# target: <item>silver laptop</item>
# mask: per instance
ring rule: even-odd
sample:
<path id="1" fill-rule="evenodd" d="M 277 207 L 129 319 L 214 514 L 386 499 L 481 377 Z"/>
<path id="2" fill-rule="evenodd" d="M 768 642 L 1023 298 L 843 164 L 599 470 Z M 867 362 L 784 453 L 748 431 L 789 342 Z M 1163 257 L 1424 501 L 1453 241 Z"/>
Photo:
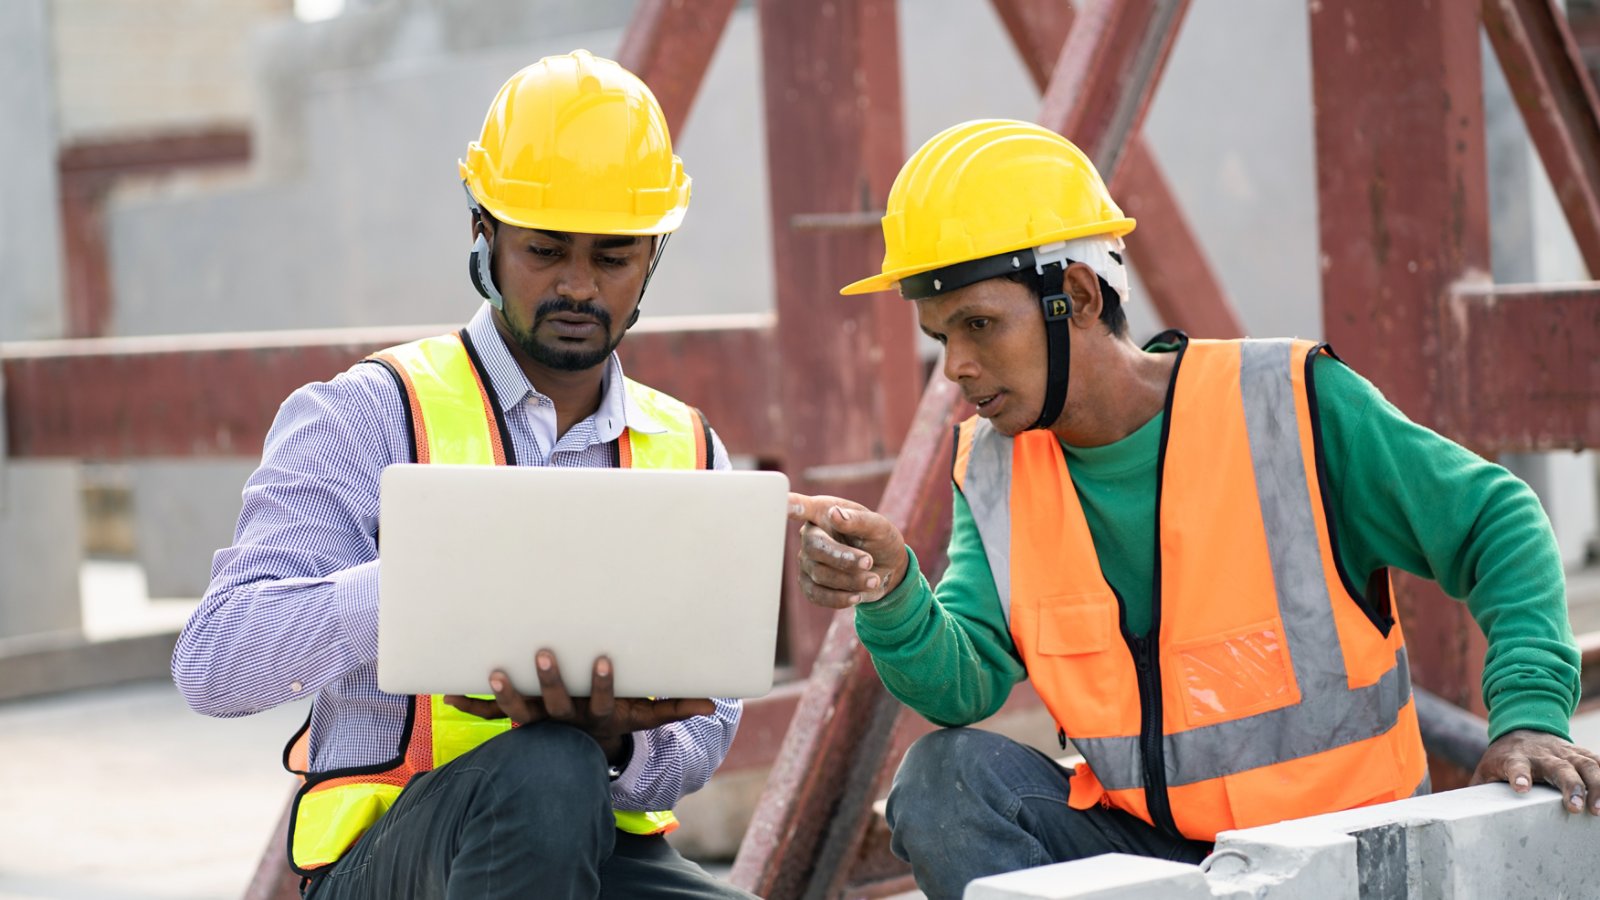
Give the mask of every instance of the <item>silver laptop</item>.
<path id="1" fill-rule="evenodd" d="M 555 651 L 565 684 L 574 696 L 589 695 L 593 661 L 602 653 L 613 660 L 615 694 L 620 697 L 756 697 L 772 688 L 786 526 L 787 478 L 781 473 L 424 465 L 393 465 L 381 478 L 380 546 L 379 687 L 389 693 L 487 694 L 490 670 L 504 668 L 521 693 L 538 694 L 533 654 L 545 646 Z"/>

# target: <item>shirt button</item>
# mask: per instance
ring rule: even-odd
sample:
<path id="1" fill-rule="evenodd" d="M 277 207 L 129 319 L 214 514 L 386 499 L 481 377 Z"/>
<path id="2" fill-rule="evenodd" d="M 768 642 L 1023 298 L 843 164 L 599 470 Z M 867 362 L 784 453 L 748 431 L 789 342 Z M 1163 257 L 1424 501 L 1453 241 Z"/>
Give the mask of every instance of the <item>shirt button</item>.
<path id="1" fill-rule="evenodd" d="M 290 691 L 294 693 L 300 693 L 303 689 L 303 683 L 296 681 L 290 684 L 289 687 Z"/>

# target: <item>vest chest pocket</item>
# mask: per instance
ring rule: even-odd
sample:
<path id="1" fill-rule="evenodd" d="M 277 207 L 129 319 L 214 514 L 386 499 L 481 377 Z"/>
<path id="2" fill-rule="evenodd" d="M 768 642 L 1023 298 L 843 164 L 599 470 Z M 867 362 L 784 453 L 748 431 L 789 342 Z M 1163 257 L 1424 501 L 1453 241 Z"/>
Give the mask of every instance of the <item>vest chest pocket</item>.
<path id="1" fill-rule="evenodd" d="M 1077 655 L 1103 652 L 1111 646 L 1117 627 L 1117 610 L 1114 595 L 1108 591 L 1058 595 L 1041 598 L 1038 604 L 1037 650 L 1042 655 Z"/>

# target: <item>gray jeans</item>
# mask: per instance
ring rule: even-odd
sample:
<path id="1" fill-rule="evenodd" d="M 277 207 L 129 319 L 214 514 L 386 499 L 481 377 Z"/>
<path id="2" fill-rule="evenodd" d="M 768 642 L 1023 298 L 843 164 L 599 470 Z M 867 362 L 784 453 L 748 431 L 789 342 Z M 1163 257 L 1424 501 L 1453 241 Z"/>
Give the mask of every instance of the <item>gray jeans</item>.
<path id="1" fill-rule="evenodd" d="M 747 898 L 752 896 L 721 882 L 673 850 L 662 836 L 639 836 L 617 831 L 612 815 L 606 761 L 597 743 L 582 732 L 562 725 L 542 724 L 512 730 L 487 742 L 444 767 L 413 779 L 392 807 L 307 893 L 312 900 L 387 900 L 405 898 L 497 900 L 503 898 Z"/>
<path id="2" fill-rule="evenodd" d="M 1098 806 L 1081 812 L 1067 806 L 1070 773 L 1044 754 L 999 735 L 969 728 L 952 728 L 931 733 L 912 745 L 895 776 L 887 811 L 894 853 L 911 864 L 919 888 L 932 900 L 960 898 L 967 883 L 979 877 L 1114 852 L 1196 863 L 1211 851 L 1212 844 L 1171 838 L 1131 814 Z"/>

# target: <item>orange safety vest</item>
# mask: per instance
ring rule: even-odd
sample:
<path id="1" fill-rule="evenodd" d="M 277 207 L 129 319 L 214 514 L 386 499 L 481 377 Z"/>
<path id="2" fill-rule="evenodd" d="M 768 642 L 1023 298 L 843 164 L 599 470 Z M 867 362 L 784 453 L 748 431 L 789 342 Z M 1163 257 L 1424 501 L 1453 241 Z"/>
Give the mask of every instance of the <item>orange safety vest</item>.
<path id="1" fill-rule="evenodd" d="M 485 720 L 450 707 L 438 694 L 412 696 L 395 757 L 377 765 L 312 773 L 308 771 L 308 718 L 285 749 L 285 767 L 305 779 L 295 798 L 288 835 L 290 866 L 304 876 L 335 863 L 392 804 L 412 777 L 433 770 L 513 727 L 507 719 Z M 413 463 L 506 465 L 511 444 L 487 375 L 465 330 L 380 351 L 367 359 L 388 369 L 405 396 Z M 698 412 L 670 396 L 625 379 L 629 399 L 667 429 L 658 435 L 625 430 L 618 440 L 619 464 L 625 468 L 711 468 L 711 434 Z M 617 828 L 635 834 L 667 833 L 679 825 L 672 811 L 645 812 L 616 810 Z"/>
<path id="2" fill-rule="evenodd" d="M 1409 797 L 1427 791 L 1427 775 L 1400 622 L 1391 618 L 1387 575 L 1369 599 L 1345 573 L 1336 554 L 1310 367 L 1327 346 L 1304 341 L 1191 341 L 1181 336 L 1161 437 L 1157 482 L 1156 567 L 1150 636 L 1134 636 L 1126 628 L 1121 599 L 1105 579 L 1062 447 L 1050 431 L 1028 431 L 1009 439 L 981 419 L 959 425 L 954 478 L 973 511 L 1015 643 L 1033 684 L 1058 725 L 1086 760 L 1072 777 L 1070 805 L 1085 810 L 1097 802 L 1126 811 L 1172 834 L 1209 842 L 1220 832 Z"/>

